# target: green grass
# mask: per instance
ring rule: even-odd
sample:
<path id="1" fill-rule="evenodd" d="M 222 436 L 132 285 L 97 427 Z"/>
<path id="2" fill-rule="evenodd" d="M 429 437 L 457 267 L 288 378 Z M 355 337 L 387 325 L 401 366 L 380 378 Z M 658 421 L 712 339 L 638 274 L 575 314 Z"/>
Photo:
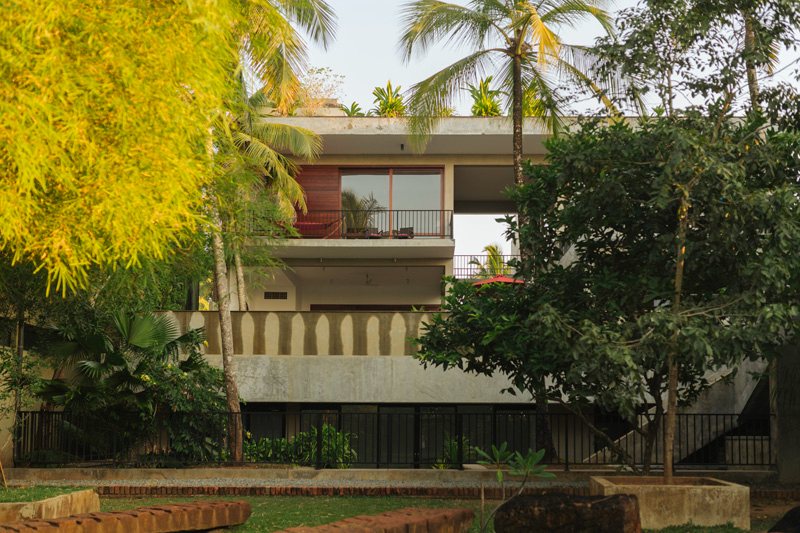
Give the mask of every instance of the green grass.
<path id="1" fill-rule="evenodd" d="M 453 500 L 401 497 L 329 496 L 307 497 L 294 496 L 248 497 L 232 497 L 228 496 L 214 497 L 197 496 L 199 497 L 158 499 L 152 498 L 131 499 L 101 498 L 101 511 L 119 510 L 170 503 L 188 502 L 206 499 L 244 500 L 250 503 L 253 513 L 246 524 L 230 529 L 238 533 L 253 532 L 272 532 L 292 527 L 321 525 L 359 515 L 370 515 L 406 507 L 451 508 L 467 507 L 475 509 L 477 522 L 480 502 L 472 500 Z M 471 533 L 477 533 L 479 529 L 476 522 L 471 529 Z M 487 504 L 487 512 L 493 508 Z"/>
<path id="2" fill-rule="evenodd" d="M 5 489 L 0 485 L 0 503 L 25 502 L 36 501 L 80 490 L 84 490 L 82 488 L 66 487 L 39 486 L 19 487 L 12 487 Z"/>

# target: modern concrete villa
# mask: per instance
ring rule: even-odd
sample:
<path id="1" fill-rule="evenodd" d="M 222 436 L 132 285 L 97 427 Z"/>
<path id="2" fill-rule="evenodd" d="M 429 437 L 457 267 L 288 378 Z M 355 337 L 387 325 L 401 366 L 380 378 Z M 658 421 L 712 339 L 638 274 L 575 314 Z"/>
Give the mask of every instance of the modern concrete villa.
<path id="1" fill-rule="evenodd" d="M 510 124 L 506 117 L 449 117 L 441 120 L 423 154 L 416 154 L 409 147 L 404 119 L 368 117 L 275 117 L 274 121 L 310 129 L 322 136 L 323 156 L 312 165 L 304 165 L 298 179 L 307 196 L 308 213 L 298 213 L 294 226 L 298 237 L 278 241 L 276 253 L 290 268 L 270 271 L 253 264 L 246 267 L 249 311 L 239 310 L 236 298 L 232 298 L 237 381 L 247 411 L 283 413 L 257 432 L 272 436 L 291 435 L 301 424 L 302 412 L 361 413 L 460 413 L 493 416 L 523 412 L 534 408 L 530 396 L 500 393 L 511 384 L 504 376 L 487 377 L 423 367 L 412 356 L 415 349 L 410 339 L 418 336 L 431 311 L 438 310 L 444 290 L 441 276 L 475 277 L 480 266 L 470 265 L 470 258 L 454 255 L 454 214 L 507 214 L 515 209 L 501 192 L 513 183 Z M 755 381 L 747 373 L 765 371 L 765 364 L 755 363 L 729 384 L 724 371 L 708 378 L 713 384 L 694 406 L 682 410 L 688 425 L 679 430 L 677 460 L 695 461 L 702 454 L 713 453 L 715 463 L 771 465 L 777 461 L 775 423 L 770 424 L 767 380 Z M 570 442 L 556 442 L 556 449 L 572 460 L 605 463 L 614 462 L 609 450 L 598 444 L 584 428 L 571 428 Z M 188 311 L 174 314 L 183 328 L 205 327 L 208 337 L 207 358 L 222 366 L 217 313 Z M 524 156 L 535 163 L 544 162 L 546 133 L 540 124 L 530 120 L 524 127 Z M 622 446 L 636 450 L 643 445 L 622 423 L 616 433 Z M 704 413 L 724 413 L 730 416 L 711 420 Z M 621 422 L 611 413 L 606 426 Z M 659 462 L 661 453 L 657 446 L 654 462 Z M 235 278 L 231 274 L 231 291 L 235 293 Z M 554 420 L 554 434 L 559 433 L 559 422 Z"/>
<path id="2" fill-rule="evenodd" d="M 361 404 L 529 405 L 529 398 L 500 394 L 509 383 L 500 376 L 492 379 L 422 368 L 411 356 L 415 348 L 409 339 L 417 336 L 430 311 L 438 309 L 443 294 L 442 275 L 472 276 L 478 268 L 469 264 L 470 257 L 454 256 L 453 219 L 456 214 L 503 214 L 515 208 L 501 193 L 512 181 L 510 128 L 507 118 L 458 117 L 445 119 L 422 155 L 414 154 L 408 144 L 404 120 L 366 117 L 287 117 L 274 120 L 314 130 L 322 136 L 324 153 L 314 165 L 304 166 L 298 178 L 307 195 L 308 213 L 298 213 L 295 227 L 300 237 L 280 241 L 275 253 L 290 268 L 270 271 L 254 266 L 247 267 L 249 313 L 239 311 L 237 299 L 233 298 L 237 375 L 241 396 L 250 404 L 280 402 L 288 405 Z M 208 357 L 216 361 L 220 352 L 215 313 L 194 313 L 178 316 L 183 327 L 206 327 L 209 337 Z M 526 156 L 537 162 L 543 160 L 545 131 L 532 121 L 526 128 Z"/>

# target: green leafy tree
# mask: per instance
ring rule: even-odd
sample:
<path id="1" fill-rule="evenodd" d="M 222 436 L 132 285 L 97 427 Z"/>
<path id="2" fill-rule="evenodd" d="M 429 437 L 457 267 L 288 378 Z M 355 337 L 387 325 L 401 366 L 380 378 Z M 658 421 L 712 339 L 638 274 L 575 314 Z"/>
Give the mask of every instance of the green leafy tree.
<path id="1" fill-rule="evenodd" d="M 405 116 L 406 112 L 406 105 L 400 92 L 401 86 L 394 88 L 388 80 L 386 88 L 377 87 L 372 91 L 375 98 L 374 102 L 376 106 L 372 111 L 375 115 L 383 117 L 398 117 Z"/>
<path id="2" fill-rule="evenodd" d="M 0 248 L 11 252 L 15 261 L 29 260 L 46 272 L 50 284 L 65 292 L 85 285 L 89 271 L 94 265 L 131 267 L 146 257 L 161 258 L 176 237 L 195 231 L 202 186 L 209 177 L 210 161 L 202 149 L 210 118 L 219 108 L 229 89 L 228 66 L 236 57 L 227 30 L 237 23 L 237 9 L 230 3 L 115 1 L 89 4 L 74 0 L 40 2 L 16 0 L 0 8 L 0 112 Z"/>
<path id="3" fill-rule="evenodd" d="M 586 411 L 597 407 L 619 413 L 635 423 L 637 414 L 645 417 L 646 472 L 657 433 L 665 416 L 692 401 L 705 385 L 705 372 L 735 366 L 743 359 L 773 358 L 777 346 L 797 333 L 800 259 L 789 251 L 800 245 L 800 162 L 795 149 L 800 139 L 797 127 L 777 121 L 759 142 L 760 123 L 715 116 L 694 109 L 677 116 L 606 126 L 600 120 L 588 121 L 572 134 L 548 141 L 548 165 L 527 168 L 530 182 L 512 195 L 532 223 L 521 226 L 509 218 L 509 235 L 519 231 L 520 244 L 530 252 L 529 260 L 515 264 L 526 284 L 477 288 L 465 282 L 453 283 L 440 314 L 435 315 L 419 341 L 419 356 L 423 363 L 490 375 L 498 371 L 511 377 L 515 389 L 562 404 L 578 416 L 637 472 L 639 467 L 592 422 Z M 666 458 L 672 448 L 667 425 Z"/>
<path id="4" fill-rule="evenodd" d="M 411 87 L 408 100 L 409 128 L 416 149 L 424 147 L 441 110 L 450 106 L 455 95 L 465 84 L 478 79 L 486 71 L 497 72 L 505 94 L 509 95 L 513 129 L 513 154 L 515 182 L 522 185 L 522 129 L 524 104 L 526 100 L 537 100 L 537 117 L 545 121 L 554 132 L 560 128 L 564 102 L 555 85 L 557 78 L 573 80 L 604 98 L 604 93 L 587 76 L 581 67 L 591 62 L 591 56 L 586 48 L 564 43 L 557 33 L 563 28 L 572 26 L 585 19 L 593 19 L 599 22 L 607 32 L 612 33 L 612 25 L 606 12 L 600 6 L 604 3 L 569 0 L 557 0 L 539 3 L 522 0 L 499 2 L 492 0 L 473 0 L 466 7 L 436 0 L 415 0 L 404 7 L 400 45 L 406 63 L 439 42 L 472 48 L 476 51 Z M 617 80 L 612 75 L 608 80 Z"/>
<path id="5" fill-rule="evenodd" d="M 615 72 L 629 80 L 625 87 L 632 103 L 644 98 L 664 113 L 671 114 L 680 109 L 682 99 L 691 98 L 713 103 L 728 113 L 744 108 L 760 110 L 759 84 L 768 82 L 776 67 L 777 51 L 780 47 L 794 48 L 800 43 L 796 29 L 800 23 L 800 4 L 791 0 L 756 0 L 745 2 L 730 0 L 715 2 L 703 0 L 678 0 L 671 2 L 648 0 L 639 7 L 623 10 L 616 21 L 620 37 L 600 39 L 595 49 L 601 60 L 596 64 L 598 76 L 608 76 Z M 759 80 L 759 71 L 767 75 Z M 750 96 L 745 105 L 744 95 Z"/>
<path id="6" fill-rule="evenodd" d="M 500 98 L 504 93 L 500 90 L 493 90 L 489 88 L 493 77 L 489 75 L 486 79 L 480 80 L 477 86 L 470 84 L 466 85 L 473 100 L 473 104 L 471 110 L 473 116 L 501 116 Z"/>

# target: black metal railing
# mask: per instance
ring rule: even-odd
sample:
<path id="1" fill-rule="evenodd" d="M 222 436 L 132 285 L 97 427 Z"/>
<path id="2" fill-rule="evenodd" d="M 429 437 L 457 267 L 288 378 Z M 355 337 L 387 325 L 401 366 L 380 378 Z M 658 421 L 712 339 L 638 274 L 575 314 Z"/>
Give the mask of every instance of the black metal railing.
<path id="1" fill-rule="evenodd" d="M 509 265 L 510 260 L 518 260 L 520 255 L 454 255 L 453 260 L 453 276 L 459 279 L 485 279 L 500 275 L 513 276 L 516 270 Z"/>
<path id="2" fill-rule="evenodd" d="M 453 211 L 448 210 L 313 210 L 306 213 L 297 213 L 297 217 L 293 225 L 298 237 L 306 239 L 380 239 L 384 238 L 405 239 L 434 238 L 452 238 Z M 255 233 L 259 233 L 260 226 L 258 217 L 254 215 L 251 228 Z"/>
<path id="3" fill-rule="evenodd" d="M 506 441 L 510 450 L 523 452 L 539 447 L 548 432 L 552 452 L 546 462 L 568 469 L 575 465 L 621 465 L 620 449 L 639 466 L 646 461 L 646 437 L 618 417 L 595 415 L 584 420 L 570 413 L 547 413 L 519 410 L 479 412 L 456 412 L 453 408 L 416 406 L 367 411 L 258 412 L 242 414 L 245 463 L 269 463 L 312 466 L 318 468 L 418 468 L 422 467 L 459 468 L 480 459 L 477 448 L 487 450 Z M 19 466 L 172 466 L 233 463 L 228 436 L 229 413 L 171 413 L 143 423 L 138 415 L 81 414 L 37 411 L 20 413 L 15 430 L 14 463 Z M 679 414 L 676 431 L 676 466 L 712 468 L 774 465 L 768 418 L 746 419 L 736 414 Z M 662 427 L 653 442 L 651 465 L 660 466 L 663 456 Z M 590 429 L 587 420 L 613 438 L 617 451 Z M 643 416 L 639 427 L 647 429 Z"/>

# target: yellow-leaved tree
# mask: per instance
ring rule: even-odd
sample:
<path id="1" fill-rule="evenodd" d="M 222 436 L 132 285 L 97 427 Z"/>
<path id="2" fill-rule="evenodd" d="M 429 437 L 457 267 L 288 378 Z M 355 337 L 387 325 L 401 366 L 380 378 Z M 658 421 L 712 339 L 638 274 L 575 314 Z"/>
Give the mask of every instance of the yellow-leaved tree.
<path id="1" fill-rule="evenodd" d="M 82 287 L 92 265 L 136 265 L 141 257 L 158 257 L 181 235 L 196 228 L 203 183 L 210 178 L 210 158 L 206 148 L 211 118 L 218 112 L 230 88 L 230 65 L 236 61 L 237 47 L 230 34 L 241 14 L 232 1 L 194 2 L 187 0 L 108 0 L 101 3 L 81 0 L 11 0 L 0 5 L 0 249 L 11 251 L 16 260 L 30 260 L 48 272 L 48 282 L 62 291 Z"/>

